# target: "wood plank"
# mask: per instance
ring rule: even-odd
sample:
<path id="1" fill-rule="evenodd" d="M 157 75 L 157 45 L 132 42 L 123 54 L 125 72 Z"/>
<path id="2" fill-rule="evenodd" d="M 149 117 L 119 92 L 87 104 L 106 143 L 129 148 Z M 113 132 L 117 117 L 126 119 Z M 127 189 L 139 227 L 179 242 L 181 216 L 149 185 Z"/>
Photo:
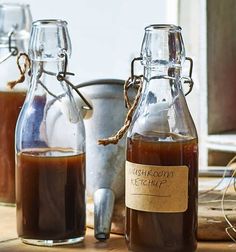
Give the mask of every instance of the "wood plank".
<path id="1" fill-rule="evenodd" d="M 98 242 L 93 236 L 93 230 L 88 228 L 86 234 L 84 243 L 75 245 L 49 248 L 45 247 L 39 247 L 27 245 L 23 244 L 19 239 L 11 240 L 8 239 L 13 239 L 16 237 L 15 224 L 16 221 L 15 216 L 15 209 L 13 208 L 0 206 L 0 235 L 1 239 L 0 244 L 0 252 L 33 252 L 37 251 L 42 252 L 61 251 L 65 252 L 74 251 L 79 249 L 84 251 L 93 252 L 97 251 L 104 252 L 110 251 L 115 252 L 127 252 L 128 250 L 125 243 L 124 236 L 116 235 L 112 234 L 110 239 L 106 242 Z M 236 245 L 231 242 L 199 242 L 198 247 L 198 252 L 217 252 L 236 251 Z"/>
<path id="2" fill-rule="evenodd" d="M 87 232 L 86 237 L 84 243 L 67 246 L 47 247 L 39 247 L 27 245 L 22 243 L 19 239 L 2 243 L 0 243 L 0 251 L 3 252 L 9 252 L 7 251 L 16 252 L 27 252 L 40 251 L 44 252 L 59 251 L 67 252 L 72 251 L 78 251 L 78 249 L 82 249 L 84 251 L 94 252 L 99 250 L 100 251 L 109 251 L 118 252 L 122 251 L 123 252 L 128 251 L 125 244 L 124 237 L 122 236 L 116 235 L 112 235 L 110 239 L 106 242 L 97 242 L 93 236 L 93 230 L 87 228 Z"/>
<path id="3" fill-rule="evenodd" d="M 208 149 L 208 166 L 226 166 L 229 162 L 235 155 L 235 152 L 230 152 L 222 151 L 218 150 Z M 217 148 L 219 149 L 218 146 Z"/>
<path id="4" fill-rule="evenodd" d="M 17 237 L 15 221 L 15 207 L 12 207 L 0 206 L 0 242 L 12 239 L 16 239 Z"/>
<path id="5" fill-rule="evenodd" d="M 197 252 L 221 252 L 236 251 L 236 244 L 229 243 L 215 242 L 199 242 Z"/>
<path id="6" fill-rule="evenodd" d="M 97 251 L 104 252 L 110 251 L 115 252 L 124 252 L 128 251 L 128 250 L 125 244 L 124 237 L 117 235 L 111 235 L 111 238 L 106 242 L 97 242 L 93 237 L 93 231 L 88 228 L 86 238 L 84 244 L 79 244 L 75 245 L 49 248 L 45 247 L 38 247 L 22 244 L 20 240 L 16 240 L 0 243 L 0 251 L 3 252 L 31 252 L 38 251 L 45 252 L 56 251 L 60 252 L 61 251 L 66 252 L 75 251 L 79 249 L 85 251 L 93 252 Z M 199 242 L 197 252 L 217 252 L 236 251 L 236 245 L 229 242 L 228 243 L 218 242 Z"/>
<path id="7" fill-rule="evenodd" d="M 236 133 L 234 132 L 227 132 L 225 133 L 208 135 L 207 140 L 207 145 L 208 149 L 213 150 L 217 150 L 227 152 L 232 152 L 236 153 Z"/>
<path id="8" fill-rule="evenodd" d="M 202 196 L 199 198 L 198 219 L 198 238 L 202 240 L 222 240 L 220 241 L 226 240 L 230 240 L 230 239 L 225 230 L 225 228 L 229 227 L 223 215 L 221 205 L 222 191 L 214 191 Z M 236 223 L 236 211 L 235 196 L 235 192 L 233 193 L 228 193 L 225 198 L 226 201 L 224 205 L 225 211 L 226 216 L 230 219 L 231 223 Z M 229 233 L 233 233 L 232 231 Z"/>
<path id="9" fill-rule="evenodd" d="M 109 251 L 118 252 L 124 252 L 128 250 L 125 244 L 124 236 L 115 235 L 111 235 L 111 238 L 106 242 L 100 242 L 96 241 L 93 237 L 93 230 L 89 229 L 88 228 L 86 238 L 83 244 L 79 244 L 68 246 L 62 246 L 50 248 L 44 247 L 37 247 L 23 244 L 19 239 L 11 241 L 0 243 L 0 251 L 3 252 L 30 252 L 37 251 L 41 252 L 60 251 L 66 252 L 73 251 L 80 249 L 84 251 L 94 252 L 97 251 L 105 252 Z M 236 245 L 229 242 L 228 243 L 218 242 L 199 242 L 197 252 L 219 252 L 232 251 L 236 251 Z"/>

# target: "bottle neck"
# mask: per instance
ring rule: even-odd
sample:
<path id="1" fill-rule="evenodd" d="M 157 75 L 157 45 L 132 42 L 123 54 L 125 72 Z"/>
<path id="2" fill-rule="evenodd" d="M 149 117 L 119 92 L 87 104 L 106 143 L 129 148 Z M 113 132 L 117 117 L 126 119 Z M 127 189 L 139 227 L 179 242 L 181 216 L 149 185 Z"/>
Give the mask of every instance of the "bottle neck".
<path id="1" fill-rule="evenodd" d="M 55 60 L 51 61 L 38 61 L 32 60 L 31 73 L 31 87 L 32 91 L 39 95 L 48 94 L 52 93 L 52 98 L 54 94 L 56 96 L 57 96 L 68 91 L 71 91 L 69 87 L 63 82 L 65 81 L 60 81 L 56 78 L 59 73 L 64 71 L 65 61 L 61 59 L 60 59 L 56 61 Z"/>
<path id="2" fill-rule="evenodd" d="M 154 67 L 144 66 L 144 77 L 149 81 L 152 79 L 161 79 L 168 76 L 177 79 L 179 79 L 181 74 L 181 68 L 179 67 L 171 67 L 164 65 L 159 65 Z"/>
<path id="3" fill-rule="evenodd" d="M 128 137 L 135 135 L 136 133 L 145 136 L 150 136 L 160 133 L 160 137 L 161 141 L 168 141 L 173 139 L 171 134 L 183 136 L 187 138 L 197 137 L 195 127 L 188 109 L 181 85 L 181 68 L 170 68 L 162 66 L 164 67 L 152 68 L 144 67 L 144 80 L 142 94 L 137 108 L 133 117 L 132 123 L 129 130 Z"/>
<path id="4" fill-rule="evenodd" d="M 57 78 L 59 73 L 63 73 L 65 62 L 63 58 L 58 60 L 48 61 L 38 61 L 32 60 L 30 86 L 26 99 L 26 103 L 30 106 L 34 106 L 40 102 L 41 104 L 41 109 L 46 111 L 50 109 L 55 106 L 58 107 L 57 110 L 64 114 L 69 122 L 77 123 L 80 119 L 80 112 L 78 111 L 76 103 L 73 95 L 73 91 L 71 87 L 63 80 Z M 69 78 L 65 77 L 67 79 Z"/>
<path id="5" fill-rule="evenodd" d="M 161 66 L 153 67 L 144 67 L 144 81 L 143 96 L 148 99 L 148 103 L 150 97 L 146 97 L 152 94 L 155 98 L 155 102 L 159 102 L 168 101 L 169 103 L 177 96 L 182 92 L 181 81 L 180 83 L 181 73 L 181 68 L 177 68 L 164 66 L 160 65 Z"/>

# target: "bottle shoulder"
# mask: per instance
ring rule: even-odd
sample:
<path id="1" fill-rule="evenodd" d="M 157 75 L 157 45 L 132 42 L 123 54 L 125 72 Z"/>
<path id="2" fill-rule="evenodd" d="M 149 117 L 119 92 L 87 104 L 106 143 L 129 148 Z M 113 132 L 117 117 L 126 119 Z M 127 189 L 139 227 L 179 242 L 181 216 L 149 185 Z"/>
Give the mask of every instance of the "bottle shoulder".
<path id="1" fill-rule="evenodd" d="M 197 139 L 197 133 L 195 125 L 186 103 L 185 101 L 181 101 L 176 99 L 173 103 L 164 100 L 157 102 L 149 103 L 146 101 L 140 102 L 140 103 L 134 114 L 131 125 L 129 129 L 128 136 L 132 137 L 135 135 L 152 136 L 150 137 L 156 136 L 157 138 L 165 136 L 166 139 L 172 138 L 176 140 L 181 138 L 186 139 L 186 138 L 193 139 Z"/>

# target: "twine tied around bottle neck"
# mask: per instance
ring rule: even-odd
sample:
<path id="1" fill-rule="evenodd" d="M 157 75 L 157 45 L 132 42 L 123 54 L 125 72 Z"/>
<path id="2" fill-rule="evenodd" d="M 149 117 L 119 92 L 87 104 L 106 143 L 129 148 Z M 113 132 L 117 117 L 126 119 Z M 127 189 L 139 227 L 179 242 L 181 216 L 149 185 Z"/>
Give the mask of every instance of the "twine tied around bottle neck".
<path id="1" fill-rule="evenodd" d="M 43 87 L 46 91 L 49 94 L 55 98 L 55 101 L 61 99 L 61 97 L 65 96 L 65 92 L 57 96 L 50 91 L 43 83 L 40 79 L 42 73 L 52 76 L 56 77 L 57 81 L 61 82 L 63 81 L 75 91 L 85 104 L 82 108 L 86 110 L 92 110 L 93 108 L 92 104 L 88 101 L 82 93 L 77 89 L 75 85 L 74 85 L 67 79 L 67 75 L 72 75 L 73 77 L 75 73 L 67 72 L 67 68 L 68 60 L 67 55 L 66 53 L 60 56 L 65 57 L 65 64 L 64 69 L 62 72 L 56 73 L 48 71 L 43 68 L 43 63 L 41 66 L 40 73 L 37 78 L 37 83 Z M 20 72 L 20 77 L 16 80 L 7 82 L 7 86 L 9 86 L 11 90 L 12 89 L 19 83 L 21 83 L 25 81 L 25 75 L 27 74 L 27 70 L 29 70 L 29 75 L 31 75 L 30 70 L 31 65 L 31 61 L 29 57 L 26 53 L 20 53 L 17 57 L 17 65 Z M 24 64 L 20 64 L 20 60 L 23 56 L 24 60 Z"/>
<path id="2" fill-rule="evenodd" d="M 140 76 L 134 75 L 126 80 L 124 86 L 124 94 L 125 104 L 128 109 L 128 110 L 123 126 L 119 129 L 115 135 L 104 139 L 99 139 L 98 142 L 99 145 L 103 145 L 105 146 L 109 144 L 117 144 L 122 137 L 124 136 L 131 124 L 134 112 L 137 107 L 141 95 L 143 84 L 143 77 L 141 74 Z M 128 96 L 128 91 L 131 86 L 137 88 L 137 93 L 134 100 L 132 104 L 131 103 Z"/>
<path id="3" fill-rule="evenodd" d="M 25 76 L 28 69 L 30 69 L 31 63 L 29 57 L 26 53 L 20 53 L 17 57 L 17 65 L 20 72 L 20 76 L 17 80 L 9 81 L 7 84 L 8 87 L 10 87 L 10 89 L 13 89 L 17 84 L 22 83 L 25 81 Z M 21 66 L 20 62 L 20 59 L 23 58 L 24 58 L 24 62 Z"/>

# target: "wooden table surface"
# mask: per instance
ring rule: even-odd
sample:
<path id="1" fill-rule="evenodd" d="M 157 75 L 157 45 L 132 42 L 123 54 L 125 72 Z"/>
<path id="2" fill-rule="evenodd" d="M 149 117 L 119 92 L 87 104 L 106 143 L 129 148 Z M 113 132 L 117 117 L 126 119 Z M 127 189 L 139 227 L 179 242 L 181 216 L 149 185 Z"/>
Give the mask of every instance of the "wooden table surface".
<path id="1" fill-rule="evenodd" d="M 128 251 L 125 244 L 124 237 L 117 235 L 111 235 L 111 238 L 106 242 L 99 242 L 94 239 L 92 229 L 87 229 L 86 234 L 85 241 L 81 244 L 59 247 L 39 247 L 27 245 L 23 244 L 17 237 L 16 231 L 15 208 L 13 207 L 0 206 L 0 252 L 19 252 L 35 252 L 39 251 L 43 252 L 54 251 L 64 251 L 62 252 L 77 251 L 91 252 L 98 251 L 103 252 L 107 251 L 118 252 L 123 252 Z M 236 251 L 236 245 L 231 242 L 199 242 L 198 247 L 198 252 L 219 252 Z"/>

